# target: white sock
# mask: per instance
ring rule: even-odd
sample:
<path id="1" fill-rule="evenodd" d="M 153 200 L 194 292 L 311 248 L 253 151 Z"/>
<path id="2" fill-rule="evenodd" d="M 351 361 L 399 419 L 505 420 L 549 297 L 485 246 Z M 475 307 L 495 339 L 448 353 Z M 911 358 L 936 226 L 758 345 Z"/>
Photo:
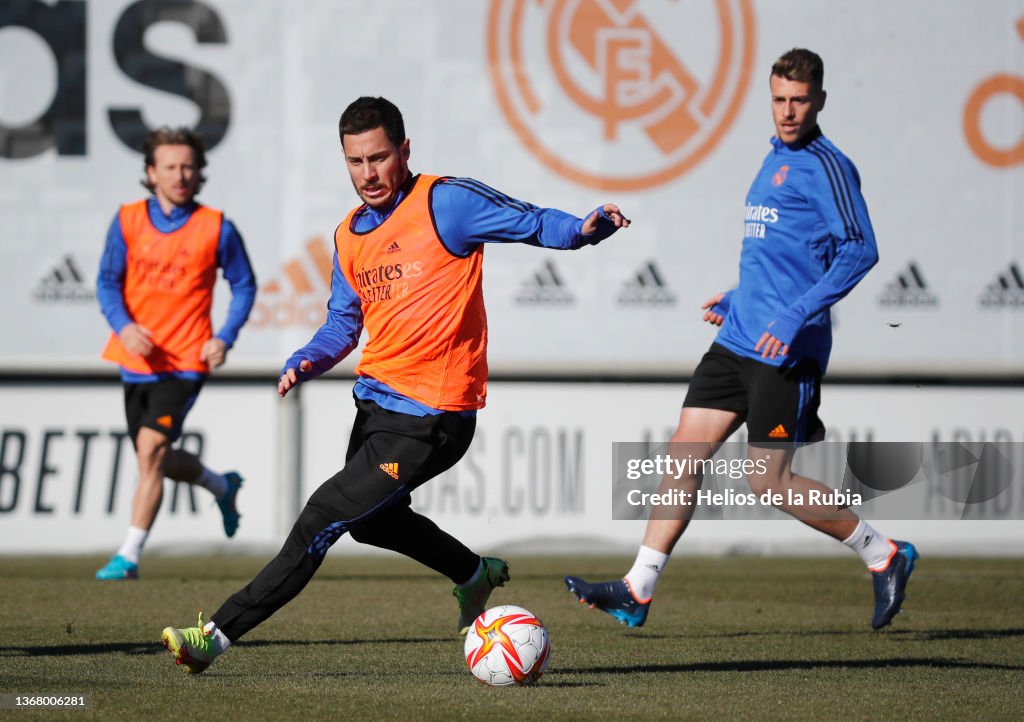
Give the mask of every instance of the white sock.
<path id="1" fill-rule="evenodd" d="M 138 564 L 140 559 L 143 548 L 148 536 L 148 530 L 130 526 L 125 539 L 118 551 L 117 554 L 134 564 Z"/>
<path id="2" fill-rule="evenodd" d="M 862 519 L 852 534 L 842 542 L 855 551 L 865 563 L 871 571 L 881 571 L 887 568 L 890 560 L 896 549 L 895 545 L 886 537 L 875 530 Z"/>
<path id="3" fill-rule="evenodd" d="M 216 652 L 219 655 L 226 651 L 231 645 L 231 641 L 221 631 L 214 622 L 211 621 L 204 625 L 203 630 L 204 634 L 210 637 Z"/>
<path id="4" fill-rule="evenodd" d="M 465 581 L 456 585 L 463 588 L 475 583 L 479 580 L 481 574 L 484 573 L 484 565 L 482 557 L 477 569 L 471 577 Z"/>
<path id="5" fill-rule="evenodd" d="M 212 492 L 217 499 L 221 499 L 227 493 L 229 486 L 225 476 L 212 471 L 204 466 L 201 474 L 199 478 L 195 483 L 200 486 L 207 489 Z"/>
<path id="6" fill-rule="evenodd" d="M 627 583 L 636 599 L 642 603 L 648 601 L 653 595 L 657 582 L 669 559 L 668 555 L 649 547 L 641 545 L 634 564 L 625 577 Z"/>

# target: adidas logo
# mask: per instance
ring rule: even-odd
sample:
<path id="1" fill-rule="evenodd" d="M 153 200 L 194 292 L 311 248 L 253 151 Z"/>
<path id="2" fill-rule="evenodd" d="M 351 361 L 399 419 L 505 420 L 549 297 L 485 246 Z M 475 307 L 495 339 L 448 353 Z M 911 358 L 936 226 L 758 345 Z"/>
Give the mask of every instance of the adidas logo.
<path id="1" fill-rule="evenodd" d="M 398 469 L 399 465 L 396 461 L 392 463 L 381 463 L 379 466 L 380 469 L 396 480 L 400 479 L 399 478 L 399 473 Z"/>
<path id="2" fill-rule="evenodd" d="M 399 252 L 401 249 L 397 241 L 391 243 L 391 245 L 386 249 L 386 253 L 389 254 Z"/>
<path id="3" fill-rule="evenodd" d="M 629 306 L 672 305 L 676 303 L 676 297 L 668 289 L 654 261 L 649 261 L 637 271 L 634 277 L 625 284 L 619 293 L 617 302 L 621 305 Z"/>
<path id="4" fill-rule="evenodd" d="M 862 548 L 867 548 L 867 547 L 871 542 L 873 538 L 873 535 L 869 534 L 867 535 L 866 535 L 862 543 Z"/>
<path id="5" fill-rule="evenodd" d="M 293 327 L 319 327 L 326 318 L 326 304 L 330 293 L 333 268 L 333 250 L 322 237 L 316 236 L 305 243 L 305 253 L 286 262 L 282 267 L 280 276 L 260 286 L 248 323 L 249 328 L 278 329 Z"/>
<path id="6" fill-rule="evenodd" d="M 539 271 L 525 281 L 515 297 L 515 303 L 522 305 L 558 305 L 566 306 L 574 304 L 574 297 L 566 288 L 552 261 L 546 261 Z"/>
<path id="7" fill-rule="evenodd" d="M 930 292 L 922 274 L 916 262 L 911 261 L 904 272 L 897 274 L 896 279 L 888 284 L 879 298 L 879 305 L 886 307 L 896 306 L 903 307 L 935 307 L 938 303 L 938 298 Z"/>
<path id="8" fill-rule="evenodd" d="M 782 424 L 778 424 L 769 434 L 769 437 L 775 439 L 785 439 L 789 438 L 789 433 L 787 432 Z"/>
<path id="9" fill-rule="evenodd" d="M 980 306 L 987 308 L 1019 308 L 1024 307 L 1024 279 L 1016 262 L 1011 262 L 1007 271 L 999 275 L 995 281 L 989 285 L 979 299 Z"/>
<path id="10" fill-rule="evenodd" d="M 33 292 L 33 297 L 36 301 L 45 302 L 63 302 L 82 303 L 95 301 L 95 291 L 91 284 L 86 282 L 73 256 L 66 254 L 54 268 L 39 281 Z"/>

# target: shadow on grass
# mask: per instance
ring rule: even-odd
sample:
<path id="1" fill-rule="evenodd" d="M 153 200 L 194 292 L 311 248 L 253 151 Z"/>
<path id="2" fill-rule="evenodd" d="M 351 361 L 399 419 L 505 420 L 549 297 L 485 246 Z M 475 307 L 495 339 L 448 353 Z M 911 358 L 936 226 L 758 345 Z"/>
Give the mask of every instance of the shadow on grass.
<path id="1" fill-rule="evenodd" d="M 587 674 L 618 674 L 627 675 L 643 673 L 746 672 L 830 669 L 886 669 L 916 667 L 924 667 L 944 669 L 960 669 L 1024 671 L 1024 666 L 935 658 L 891 658 L 887 659 L 855 660 L 761 660 L 683 664 L 667 664 L 590 667 L 557 670 L 562 673 Z"/>
<path id="2" fill-rule="evenodd" d="M 259 640 L 243 641 L 239 643 L 239 647 L 252 648 L 287 646 L 314 646 L 318 645 L 329 646 L 378 645 L 401 644 L 399 645 L 416 644 L 450 643 L 456 638 L 452 637 L 443 637 L 429 638 L 421 637 L 418 638 L 353 639 L 309 640 Z"/>
<path id="3" fill-rule="evenodd" d="M 72 644 L 29 646 L 20 647 L 12 646 L 0 647 L 0 658 L 11 657 L 32 657 L 90 655 L 103 655 L 115 653 L 120 653 L 130 655 L 140 655 L 153 654 L 164 649 L 160 644 L 126 642 L 122 643 Z"/>
<path id="4" fill-rule="evenodd" d="M 119 643 L 75 644 L 28 646 L 0 646 L 0 659 L 7 657 L 33 657 L 87 655 L 104 655 L 117 653 L 129 655 L 148 655 L 166 653 L 159 642 L 123 642 Z M 304 646 L 344 646 L 367 645 L 406 645 L 448 643 L 452 641 L 452 637 L 435 638 L 340 639 L 322 640 L 261 640 L 243 641 L 239 643 L 239 647 L 250 648 Z"/>
<path id="5" fill-rule="evenodd" d="M 891 638 L 901 641 L 986 640 L 1024 637 L 1024 628 L 992 629 L 967 629 L 920 630 L 888 629 L 879 631 L 867 630 L 824 630 L 802 631 L 798 630 L 776 631 L 746 631 L 723 633 L 693 634 L 648 634 L 640 632 L 630 632 L 625 635 L 636 639 L 661 640 L 686 639 L 718 639 L 776 637 L 859 636 L 874 636 Z"/>
<path id="6" fill-rule="evenodd" d="M 554 674 L 558 674 L 558 670 L 546 673 L 542 679 L 536 683 L 536 687 L 551 688 L 561 688 L 566 689 L 585 688 L 605 686 L 598 682 L 566 681 L 556 681 L 550 678 Z"/>
<path id="7" fill-rule="evenodd" d="M 1000 639 L 1024 636 L 1024 628 L 1012 628 L 1010 629 L 987 629 L 983 630 L 969 629 L 921 630 L 891 630 L 888 634 L 898 635 L 908 640 L 943 640 Z"/>

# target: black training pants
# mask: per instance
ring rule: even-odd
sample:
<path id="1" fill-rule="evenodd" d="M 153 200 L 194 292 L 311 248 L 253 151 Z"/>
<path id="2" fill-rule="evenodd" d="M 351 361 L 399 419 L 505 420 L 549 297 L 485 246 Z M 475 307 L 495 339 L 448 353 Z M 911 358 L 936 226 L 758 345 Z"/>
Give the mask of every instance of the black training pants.
<path id="1" fill-rule="evenodd" d="M 403 553 L 460 584 L 476 572 L 480 557 L 410 507 L 410 491 L 453 466 L 466 452 L 475 431 L 475 418 L 448 412 L 435 416 L 419 417 L 387 411 L 373 402 L 356 399 L 358 411 L 343 469 L 321 485 L 309 498 L 279 553 L 248 585 L 231 596 L 210 618 L 232 642 L 271 616 L 306 587 L 321 564 L 330 546 L 348 531 L 357 541 Z"/>

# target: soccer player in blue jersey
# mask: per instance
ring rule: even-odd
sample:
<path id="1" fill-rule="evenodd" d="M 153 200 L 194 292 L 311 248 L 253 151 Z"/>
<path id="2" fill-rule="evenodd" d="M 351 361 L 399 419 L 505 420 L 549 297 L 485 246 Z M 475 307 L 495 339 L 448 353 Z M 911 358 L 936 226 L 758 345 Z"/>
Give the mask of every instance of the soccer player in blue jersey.
<path id="1" fill-rule="evenodd" d="M 746 423 L 750 457 L 764 461 L 766 473 L 748 478 L 754 493 L 789 488 L 808 498 L 810 490 L 832 491 L 819 482 L 793 473 L 791 463 L 798 444 L 822 440 L 825 429 L 817 415 L 821 381 L 831 350 L 830 307 L 848 294 L 878 260 L 876 242 L 855 166 L 822 132 L 816 120 L 826 101 L 822 58 L 807 49 L 793 49 L 776 60 L 770 74 L 771 104 L 776 133 L 771 148 L 748 192 L 738 287 L 713 296 L 703 304 L 703 320 L 722 328 L 697 367 L 684 401 L 678 426 L 669 443 L 686 443 L 687 454 L 708 459 L 733 432 Z M 809 526 L 840 541 L 859 554 L 873 575 L 875 603 L 871 625 L 875 630 L 889 625 L 904 601 L 906 585 L 918 554 L 913 544 L 888 539 L 845 507 L 781 506 L 777 507 Z M 564 582 L 578 600 L 604 611 L 631 627 L 641 626 L 646 621 L 656 583 L 690 519 L 683 506 L 667 514 L 655 506 L 634 564 L 623 579 L 593 584 L 569 575 Z M 699 478 L 686 480 L 695 489 Z"/>
<path id="2" fill-rule="evenodd" d="M 234 536 L 240 520 L 235 501 L 242 480 L 238 472 L 217 473 L 204 466 L 197 456 L 171 445 L 180 437 L 184 421 L 211 369 L 223 364 L 249 314 L 255 298 L 256 280 L 237 227 L 219 211 L 194 201 L 204 181 L 205 149 L 202 137 L 186 128 L 160 128 L 149 134 L 143 147 L 145 186 L 153 195 L 122 206 L 109 227 L 97 282 L 97 299 L 112 332 L 102 357 L 118 364 L 123 384 L 128 433 L 137 455 L 138 481 L 133 498 L 130 524 L 125 539 L 112 559 L 95 574 L 98 580 L 138 579 L 140 557 L 162 501 L 164 477 L 202 486 L 215 495 L 227 537 Z M 210 314 L 218 267 L 231 287 L 231 301 L 224 324 L 214 333 Z"/>

